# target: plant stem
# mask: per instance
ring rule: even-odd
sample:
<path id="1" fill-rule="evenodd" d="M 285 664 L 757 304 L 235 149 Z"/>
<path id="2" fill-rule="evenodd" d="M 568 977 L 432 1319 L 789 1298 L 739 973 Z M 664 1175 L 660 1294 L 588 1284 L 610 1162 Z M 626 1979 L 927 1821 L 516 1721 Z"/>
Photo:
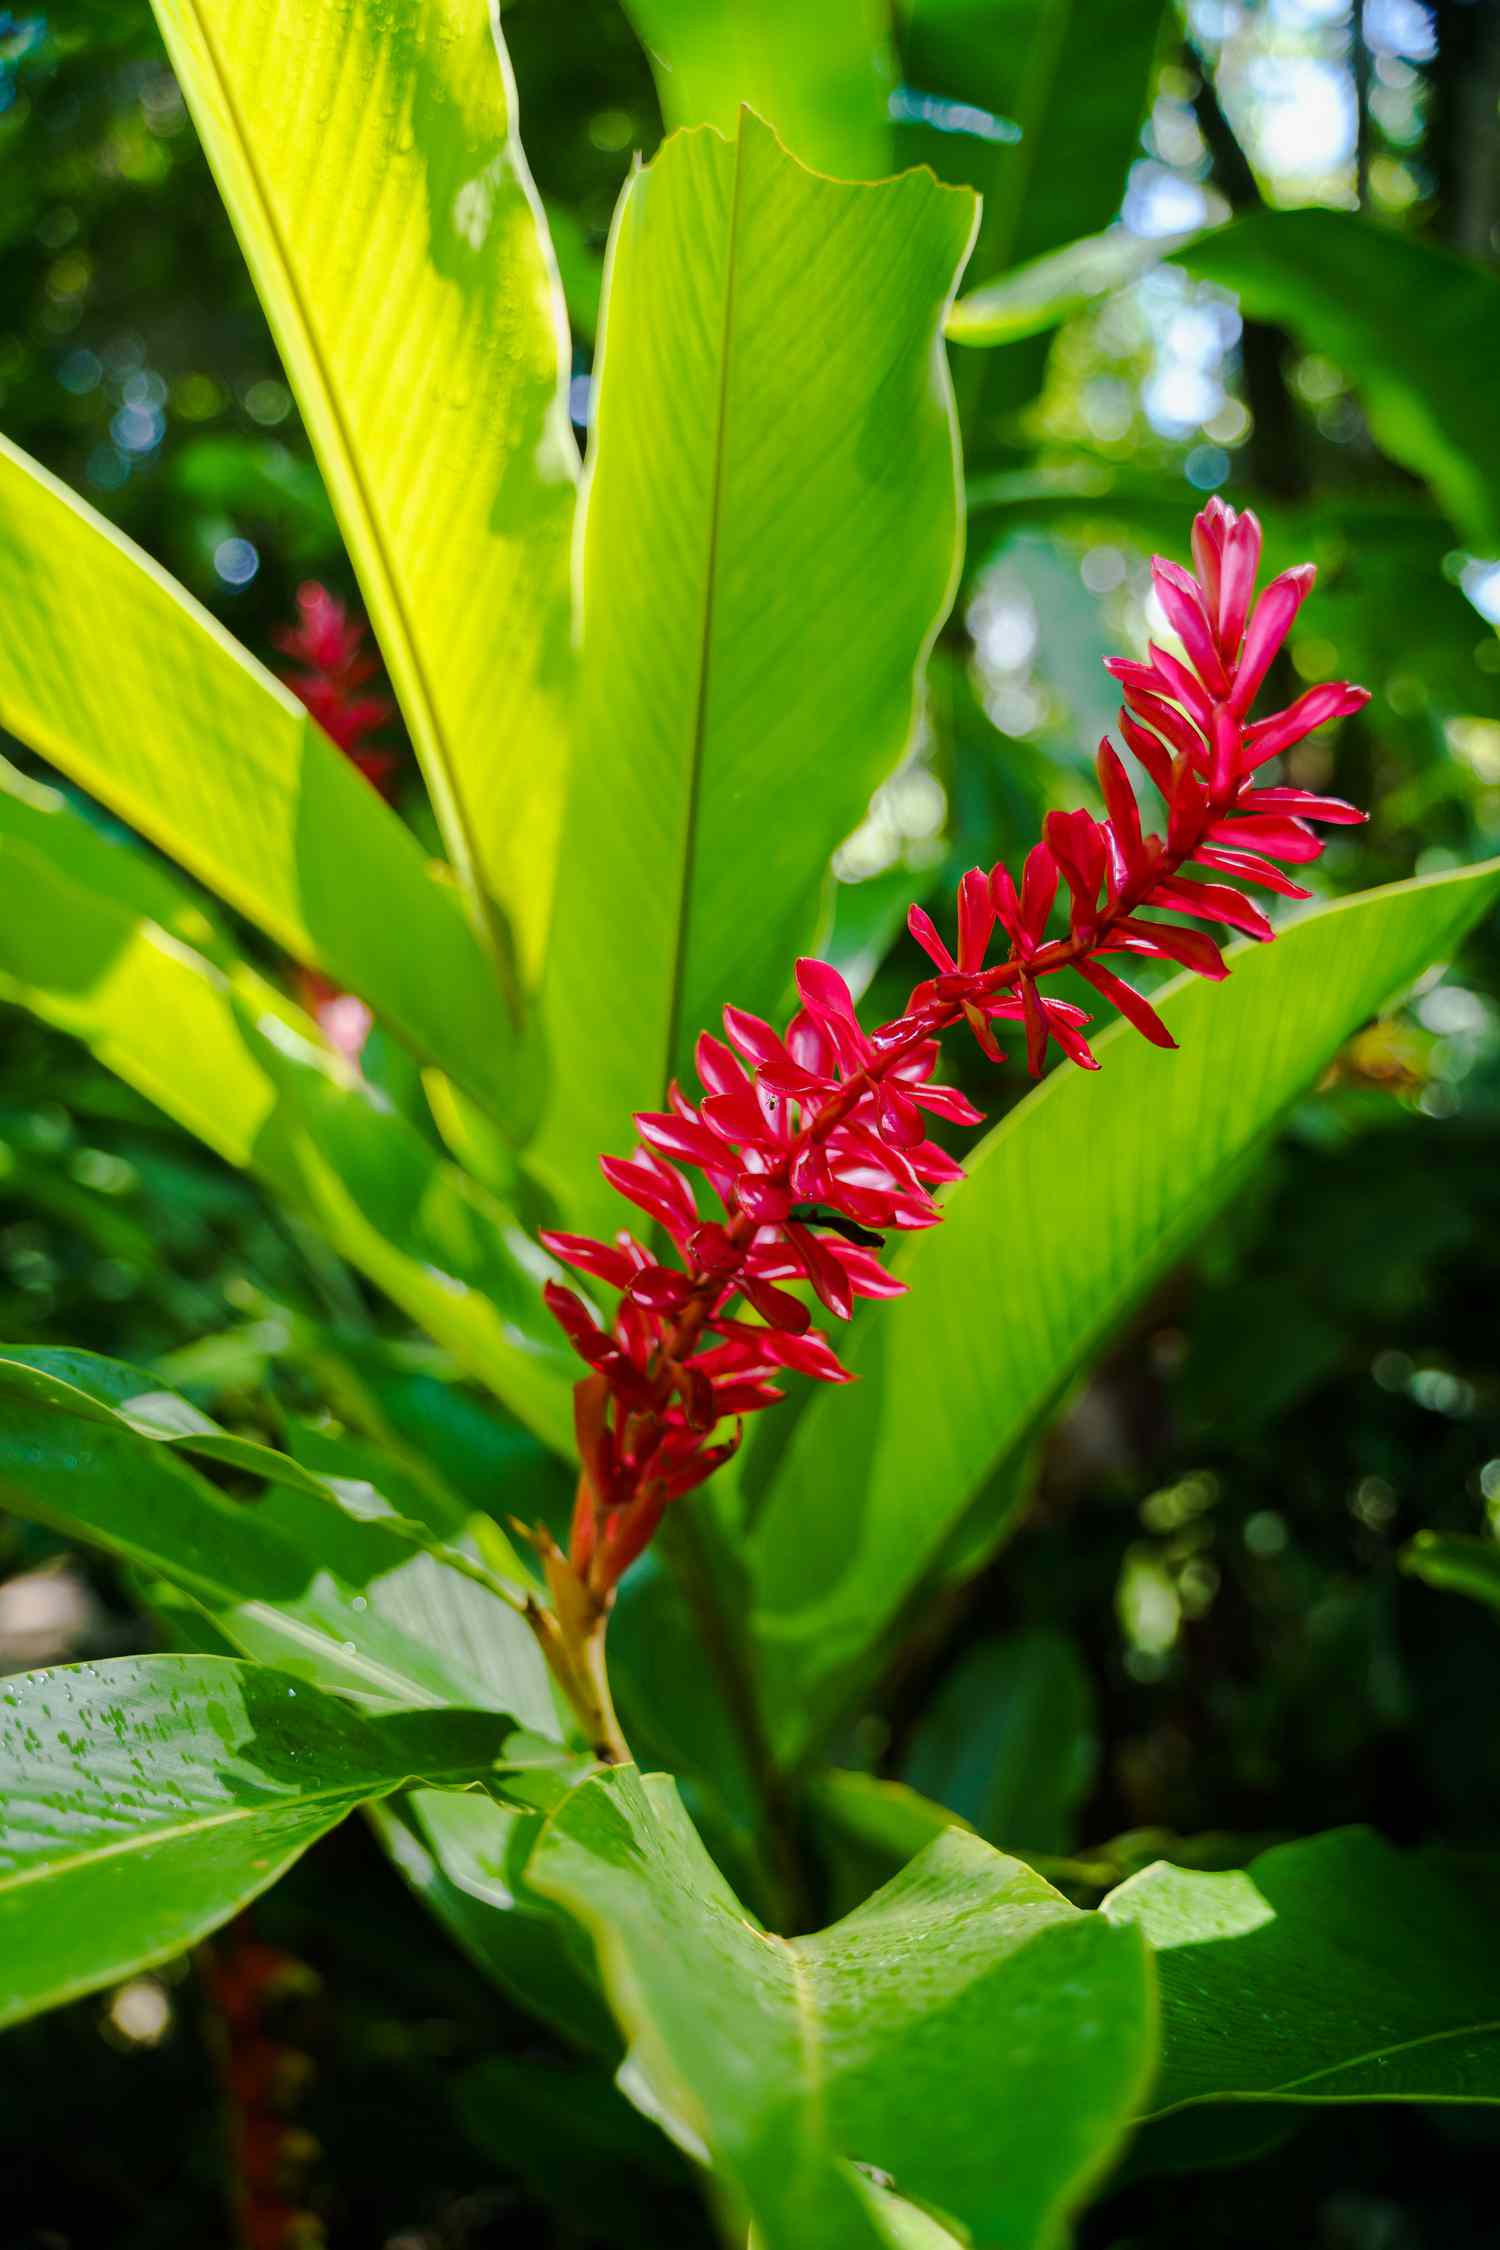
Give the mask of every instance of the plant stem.
<path id="1" fill-rule="evenodd" d="M 716 1674 L 726 1711 L 740 1742 L 747 1777 L 758 1806 L 758 1826 L 766 1872 L 776 1891 L 774 1918 L 783 1935 L 808 1927 L 810 1916 L 810 1885 L 796 1837 L 786 1779 L 767 1738 L 745 1645 L 721 1592 L 710 1548 L 714 1533 L 706 1530 L 700 1513 L 671 1509 L 664 1519 L 660 1536 L 666 1557 L 695 1621 L 704 1650 Z"/>

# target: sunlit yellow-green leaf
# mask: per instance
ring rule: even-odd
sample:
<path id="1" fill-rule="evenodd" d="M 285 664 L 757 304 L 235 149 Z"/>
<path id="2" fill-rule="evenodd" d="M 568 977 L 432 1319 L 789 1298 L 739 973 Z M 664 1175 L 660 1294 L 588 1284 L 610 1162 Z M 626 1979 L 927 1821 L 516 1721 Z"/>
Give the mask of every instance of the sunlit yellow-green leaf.
<path id="1" fill-rule="evenodd" d="M 121 815 L 306 965 L 317 967 L 362 996 L 404 1038 L 496 1108 L 505 1110 L 513 1090 L 503 1003 L 492 962 L 476 940 L 452 885 L 430 869 L 409 833 L 282 687 L 140 551 L 26 457 L 0 439 L 0 723 Z"/>
<path id="2" fill-rule="evenodd" d="M 516 97 L 494 10 L 481 0 L 423 0 L 423 6 L 344 5 L 338 0 L 153 0 L 157 19 L 267 312 L 321 466 L 431 792 L 448 851 L 481 924 L 497 900 L 523 963 L 534 962 L 545 928 L 565 769 L 569 667 L 568 558 L 577 460 L 564 399 L 569 365 L 560 289 L 516 129 Z"/>
<path id="3" fill-rule="evenodd" d="M 85 823 L 52 796 L 0 794 L 0 993 L 89 1044 L 106 1064 L 230 1161 L 252 1170 L 532 1425 L 557 1442 L 570 1427 L 567 1356 L 539 1301 L 540 1252 L 503 1209 L 431 1146 L 323 1045 L 312 1023 L 242 961 L 212 962 L 128 895 L 122 900 L 97 884 L 101 847 Z M 159 867 L 151 879 L 159 891 L 171 881 Z"/>

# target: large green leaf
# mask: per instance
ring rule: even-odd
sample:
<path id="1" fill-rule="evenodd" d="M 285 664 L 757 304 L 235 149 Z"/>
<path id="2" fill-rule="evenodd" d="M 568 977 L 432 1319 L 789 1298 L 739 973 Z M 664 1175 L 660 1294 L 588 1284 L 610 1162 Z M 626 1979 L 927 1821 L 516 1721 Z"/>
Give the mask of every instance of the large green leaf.
<path id="1" fill-rule="evenodd" d="M 312 1024 L 242 962 L 212 963 L 185 941 L 187 908 L 173 909 L 167 927 L 148 908 L 159 894 L 167 911 L 174 891 L 165 869 L 151 871 L 151 899 L 135 882 L 124 899 L 99 886 L 100 840 L 53 796 L 0 794 L 0 993 L 88 1043 L 106 1064 L 232 1162 L 251 1169 L 544 1435 L 563 1443 L 570 1428 L 567 1358 L 539 1301 L 540 1254 L 505 1212 L 323 1047 Z"/>
<path id="2" fill-rule="evenodd" d="M 914 1727 L 901 1773 L 912 1789 L 948 1807 L 995 1844 L 1015 1852 L 1063 1854 L 1075 1843 L 1074 1819 L 1093 1782 L 1097 1753 L 1091 1683 L 1074 1642 L 1059 1632 L 1038 1629 L 977 1643 L 943 1682 Z"/>
<path id="3" fill-rule="evenodd" d="M 524 962 L 534 965 L 545 928 L 563 789 L 569 661 L 568 559 L 576 463 L 564 392 L 570 367 L 560 289 L 515 126 L 515 93 L 494 10 L 475 0 L 424 0 L 421 7 L 353 7 L 292 0 L 264 9 L 233 0 L 153 0 L 167 47 L 247 257 L 311 437 L 432 795 L 448 851 L 481 921 L 484 892 L 501 904 Z"/>
<path id="4" fill-rule="evenodd" d="M 1149 2106 L 1151 2116 L 1205 2102 L 1435 2101 L 1500 2103 L 1500 1951 L 1494 1939 L 1500 1907 L 1500 1861 L 1437 1853 L 1398 1853 L 1367 1831 L 1348 1830 L 1269 1850 L 1243 1872 L 1205 1873 L 1158 1864 L 1127 1880 L 1102 1905 L 1105 1918 L 1140 1929 L 1156 1953 L 1162 1988 L 1162 2066 Z"/>
<path id="5" fill-rule="evenodd" d="M 460 1705 L 508 1712 L 542 1737 L 558 1733 L 555 1698 L 534 1640 L 510 1607 L 458 1569 L 457 1542 L 510 1578 L 515 1561 L 493 1524 L 472 1518 L 434 1479 L 380 1465 L 381 1489 L 368 1481 L 366 1451 L 317 1431 L 292 1431 L 302 1461 L 224 1433 L 143 1371 L 77 1351 L 9 1351 L 0 1356 L 0 1505 L 104 1550 L 154 1581 L 158 1610 L 166 1590 L 174 1632 L 190 1648 L 218 1641 L 300 1680 L 379 1704 Z M 376 1830 L 399 1870 L 456 1940 L 508 1995 L 583 2045 L 608 2052 L 614 2036 L 576 1932 L 524 1891 L 515 1873 L 538 1823 L 536 1813 L 483 1796 L 417 1788 L 377 1811 Z M 267 1480 L 255 1502 L 226 1499 L 188 1465 L 194 1455 Z M 386 1513 L 393 1499 L 442 1543 L 433 1552 L 413 1551 L 410 1522 L 398 1529 Z"/>
<path id="6" fill-rule="evenodd" d="M 1500 861 L 1394 886 L 1304 913 L 1269 948 L 1237 947 L 1227 985 L 1179 978 L 1158 1003 L 1183 1051 L 1166 1055 L 1121 1025 L 1099 1042 L 1102 1076 L 1056 1072 L 985 1139 L 964 1182 L 946 1198 L 947 1224 L 911 1240 L 896 1264 L 911 1294 L 861 1317 L 848 1354 L 859 1388 L 818 1394 L 801 1417 L 750 1542 L 763 1696 L 773 1729 L 786 1753 L 801 1751 L 870 1665 L 875 1645 L 955 1538 L 986 1487 L 1134 1299 L 1180 1254 L 1233 1190 L 1239 1166 L 1349 1035 L 1454 943 L 1500 892 Z"/>
<path id="7" fill-rule="evenodd" d="M 804 171 L 748 113 L 733 145 L 708 128 L 676 136 L 632 182 L 616 218 L 582 548 L 583 628 L 578 770 L 544 997 L 553 1085 L 541 1152 L 570 1206 L 601 1205 L 595 1154 L 628 1140 L 630 1111 L 654 1104 L 726 1001 L 770 1010 L 816 924 L 830 854 L 909 741 L 925 653 L 953 591 L 959 544 L 954 426 L 939 329 L 973 225 L 973 199 L 916 173 L 880 186 L 842 186 Z"/>
<path id="8" fill-rule="evenodd" d="M 621 2040 L 600 1993 L 588 1940 L 570 1919 L 527 1890 L 522 1873 L 539 1825 L 539 1816 L 485 1795 L 416 1787 L 371 1810 L 375 1830 L 397 1870 L 462 1951 L 513 2000 L 582 2049 L 617 2062 Z"/>
<path id="9" fill-rule="evenodd" d="M 1059 2244 L 1064 2218 L 1111 2155 L 1149 2076 L 1153 2052 L 1153 2001 L 1145 1949 L 1120 1947 L 1109 1924 L 1073 1909 L 1037 1875 L 955 1828 L 855 1913 L 819 1934 L 787 1942 L 756 1927 L 708 1858 L 667 1779 L 623 1769 L 583 1782 L 549 1820 L 526 1868 L 529 1884 L 574 1912 L 593 1935 L 606 1988 L 633 2045 L 624 2083 L 684 2143 L 706 2151 L 725 2190 L 754 2218 L 763 2250 L 867 2250 L 894 2237 L 862 2193 L 856 2162 L 891 2176 L 900 2193 L 953 2215 L 979 2244 L 1034 2250 Z"/>
<path id="10" fill-rule="evenodd" d="M 318 1685 L 385 1701 L 505 1708 L 542 1731 L 555 1731 L 554 1704 L 538 1652 L 527 1629 L 497 1593 L 414 1543 L 410 1527 L 389 1521 L 379 1492 L 319 1477 L 267 1448 L 220 1433 L 143 1371 L 84 1352 L 12 1351 L 0 1359 L 0 1502 L 13 1513 L 47 1524 L 181 1590 L 235 1647 Z M 194 1454 L 267 1480 L 254 1501 L 231 1500 L 191 1464 Z M 448 1548 L 470 1536 L 471 1524 L 459 1517 L 445 1528 Z M 480 1531 L 497 1567 L 511 1574 L 511 1559 Z"/>
<path id="11" fill-rule="evenodd" d="M 999 122 L 978 132 L 911 126 L 904 137 L 946 177 L 966 179 L 983 191 L 984 213 L 971 271 L 980 284 L 1106 227 L 1119 209 L 1149 98 L 1151 76 L 1165 12 L 1163 0 L 910 0 L 903 44 L 906 77 L 914 87 L 958 105 L 955 124 L 972 104 Z M 987 366 L 960 366 L 958 376 L 968 430 L 1011 415 L 1035 393 L 1045 367 L 1045 347 L 1007 352 Z"/>
<path id="12" fill-rule="evenodd" d="M 494 972 L 449 884 L 431 871 L 409 833 L 282 687 L 137 549 L 24 456 L 0 442 L 0 723 L 109 805 L 268 933 L 298 961 L 318 967 L 361 995 L 408 1041 L 497 1108 L 511 1098 L 502 1003 Z"/>
<path id="13" fill-rule="evenodd" d="M 1484 265 L 1351 213 L 1310 208 L 1249 214 L 1179 255 L 1192 273 L 1236 291 L 1246 312 L 1289 328 L 1304 344 L 1334 360 L 1357 387 L 1377 443 L 1394 459 L 1426 479 L 1455 524 L 1483 552 L 1500 548 L 1500 441 L 1489 374 L 1500 354 L 1500 277 Z M 1391 318 L 1392 306 L 1414 307 L 1414 318 Z"/>
<path id="14" fill-rule="evenodd" d="M 185 1949 L 274 1882 L 299 1855 L 357 1806 L 414 1778 L 472 1786 L 504 1768 L 550 1762 L 554 1754 L 493 1713 L 415 1712 L 367 1719 L 328 1695 L 262 1666 L 224 1658 L 167 1655 L 119 1659 L 16 1676 L 0 1692 L 0 2026 L 61 2003 Z"/>
<path id="15" fill-rule="evenodd" d="M 871 179 L 892 170 L 892 141 L 888 105 L 895 78 L 888 12 L 881 0 L 822 0 L 811 8 L 803 0 L 628 0 L 626 9 L 650 55 L 666 124 L 671 128 L 709 124 L 733 138 L 742 104 L 752 108 L 771 125 L 789 150 L 807 165 L 845 179 Z"/>
<path id="16" fill-rule="evenodd" d="M 1118 209 L 1147 101 L 1149 74 L 1163 26 L 1164 0 L 910 0 L 903 44 L 907 76 L 923 91 L 982 106 L 1014 129 L 1008 138 L 946 132 L 942 169 L 973 180 L 985 193 L 984 216 L 973 264 L 978 280 L 1102 229 Z M 939 153 L 934 134 L 923 132 L 925 147 Z"/>

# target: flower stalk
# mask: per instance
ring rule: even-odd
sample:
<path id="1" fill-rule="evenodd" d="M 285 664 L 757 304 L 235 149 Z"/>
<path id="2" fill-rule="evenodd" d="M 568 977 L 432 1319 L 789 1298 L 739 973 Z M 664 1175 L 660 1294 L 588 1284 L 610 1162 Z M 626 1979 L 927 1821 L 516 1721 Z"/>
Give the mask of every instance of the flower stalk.
<path id="1" fill-rule="evenodd" d="M 878 1256 L 885 1233 L 939 1222 L 933 1191 L 963 1170 L 928 1134 L 928 1117 L 974 1127 L 984 1118 L 961 1091 L 933 1082 L 943 1036 L 963 1026 L 998 1063 L 997 1023 L 1020 1028 L 1030 1074 L 1040 1077 L 1053 1044 L 1075 1066 L 1095 1070 L 1085 1011 L 1043 989 L 1069 968 L 1155 1046 L 1176 1045 L 1151 1003 L 1109 965 L 1124 956 L 1166 961 L 1218 980 L 1229 972 L 1205 921 L 1266 941 L 1275 933 L 1244 885 L 1298 899 L 1311 895 L 1285 873 L 1323 850 L 1310 823 L 1357 823 L 1365 815 L 1341 800 L 1263 781 L 1261 768 L 1329 721 L 1360 709 L 1368 692 L 1343 682 L 1312 687 L 1285 710 L 1252 721 L 1254 699 L 1315 578 L 1310 564 L 1283 573 L 1253 602 L 1262 539 L 1256 518 L 1212 500 L 1192 526 L 1193 573 L 1157 557 L 1154 587 L 1186 660 L 1152 644 L 1148 662 L 1106 660 L 1123 693 L 1122 740 L 1163 802 L 1161 832 L 1146 829 L 1135 781 L 1107 737 L 1096 762 L 1106 815 L 1052 812 L 1016 883 L 1003 863 L 969 870 L 958 884 L 955 951 L 917 905 L 908 926 L 933 967 L 896 1018 L 867 1033 L 839 973 L 816 959 L 797 963 L 798 1009 L 784 1032 L 732 1006 L 724 1009 L 725 1040 L 705 1032 L 696 1044 L 697 1094 L 671 1085 L 666 1109 L 636 1115 L 639 1144 L 629 1158 L 601 1157 L 605 1177 L 667 1237 L 675 1263 L 624 1229 L 608 1242 L 553 1230 L 541 1236 L 555 1256 L 620 1294 L 607 1327 L 573 1289 L 549 1281 L 545 1299 L 588 1369 L 574 1390 L 579 1477 L 568 1552 L 545 1555 L 559 1658 L 548 1660 L 591 1730 L 598 1719 L 604 1632 L 618 1579 L 649 1543 L 669 1506 L 708 1478 L 736 1452 L 745 1416 L 776 1403 L 787 1370 L 832 1383 L 851 1379 L 793 1285 L 804 1284 L 835 1318 L 849 1320 L 855 1299 L 904 1293 Z M 1066 935 L 1047 935 L 1060 893 L 1068 911 Z M 701 1209 L 695 1171 L 717 1207 Z"/>

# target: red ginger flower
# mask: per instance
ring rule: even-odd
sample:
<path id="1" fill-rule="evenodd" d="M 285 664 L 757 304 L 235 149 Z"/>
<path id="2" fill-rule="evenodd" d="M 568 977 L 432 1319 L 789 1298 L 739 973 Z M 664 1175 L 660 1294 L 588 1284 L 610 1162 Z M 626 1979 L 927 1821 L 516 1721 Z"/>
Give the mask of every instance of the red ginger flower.
<path id="1" fill-rule="evenodd" d="M 396 751 L 371 746 L 367 737 L 392 722 L 396 707 L 384 696 L 360 693 L 379 670 L 378 659 L 363 652 L 368 628 L 350 615 L 345 605 L 321 585 L 310 581 L 297 589 L 299 625 L 281 629 L 273 636 L 278 647 L 302 668 L 280 676 L 323 729 L 378 792 L 390 800 L 400 760 Z"/>
<path id="2" fill-rule="evenodd" d="M 818 960 L 797 963 L 800 1004 L 785 1033 L 731 1006 L 723 1014 L 729 1044 L 705 1032 L 695 1050 L 700 1094 L 669 1088 L 667 1109 L 635 1117 L 641 1144 L 629 1159 L 601 1158 L 606 1178 L 669 1238 L 677 1263 L 662 1262 L 628 1230 L 607 1243 L 551 1230 L 541 1238 L 558 1257 L 621 1293 L 611 1326 L 602 1327 L 575 1291 L 549 1282 L 547 1302 L 590 1371 L 574 1393 L 581 1472 L 568 1562 L 587 1595 L 602 1609 L 672 1502 L 709 1477 L 735 1450 L 743 1417 L 779 1400 L 786 1370 L 831 1383 L 850 1379 L 789 1282 L 805 1283 L 831 1314 L 847 1321 L 855 1299 L 903 1293 L 877 1257 L 879 1231 L 936 1224 L 933 1188 L 963 1173 L 927 1135 L 926 1114 L 973 1126 L 983 1118 L 961 1092 L 932 1082 L 942 1032 L 965 1022 L 991 1060 L 1003 1060 L 992 1025 L 1019 1022 L 1032 1075 L 1040 1075 L 1051 1042 L 1081 1068 L 1099 1067 L 1082 1030 L 1087 1013 L 1042 991 L 1043 981 L 1071 967 L 1154 1045 L 1176 1045 L 1158 1014 L 1101 956 L 1165 959 L 1216 980 L 1228 974 L 1217 943 L 1201 930 L 1145 916 L 1151 908 L 1270 939 L 1272 927 L 1240 886 L 1307 898 L 1279 867 L 1314 860 L 1323 846 L 1307 822 L 1354 823 L 1366 816 L 1340 800 L 1254 780 L 1260 767 L 1328 721 L 1361 708 L 1368 691 L 1342 683 L 1315 686 L 1285 710 L 1251 723 L 1248 710 L 1316 575 L 1309 564 L 1281 574 L 1251 607 L 1261 551 L 1260 524 L 1213 499 L 1192 526 L 1196 575 L 1156 557 L 1153 582 L 1187 660 L 1152 645 L 1148 663 L 1107 660 L 1124 693 L 1120 731 L 1164 802 L 1165 836 L 1146 831 L 1127 767 L 1106 738 L 1097 757 L 1106 815 L 1051 813 L 1016 886 L 1004 865 L 967 871 L 958 888 L 956 958 L 920 906 L 908 926 L 938 972 L 915 987 L 900 1017 L 866 1033 L 842 977 Z M 1068 935 L 1046 936 L 1059 888 L 1067 893 Z M 718 1209 L 705 1213 L 687 1172 L 700 1172 Z M 986 966 L 998 927 L 1005 948 Z"/>

